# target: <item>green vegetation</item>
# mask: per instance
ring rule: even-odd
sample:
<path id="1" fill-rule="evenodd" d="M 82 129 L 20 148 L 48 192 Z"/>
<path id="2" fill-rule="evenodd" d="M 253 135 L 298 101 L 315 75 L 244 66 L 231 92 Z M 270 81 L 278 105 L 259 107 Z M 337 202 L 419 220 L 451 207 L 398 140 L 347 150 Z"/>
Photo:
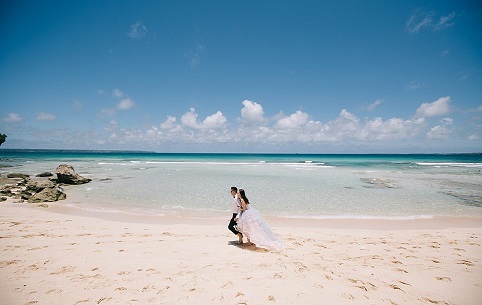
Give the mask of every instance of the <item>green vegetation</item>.
<path id="1" fill-rule="evenodd" d="M 6 141 L 7 135 L 0 133 L 0 146 Z"/>

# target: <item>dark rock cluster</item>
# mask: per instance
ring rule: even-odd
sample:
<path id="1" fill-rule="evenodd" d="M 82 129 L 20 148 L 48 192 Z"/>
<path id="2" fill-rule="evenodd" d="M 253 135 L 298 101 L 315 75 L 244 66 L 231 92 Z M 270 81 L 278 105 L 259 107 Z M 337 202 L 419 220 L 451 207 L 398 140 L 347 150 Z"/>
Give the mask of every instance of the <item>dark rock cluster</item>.
<path id="1" fill-rule="evenodd" d="M 9 173 L 6 177 L 1 175 L 0 176 L 0 202 L 7 200 L 8 197 L 12 197 L 18 199 L 22 202 L 26 201 L 30 203 L 35 203 L 52 202 L 66 199 L 66 195 L 61 185 L 76 185 L 90 182 L 92 180 L 83 177 L 77 174 L 71 165 L 62 164 L 57 167 L 56 172 L 57 179 L 51 172 L 46 172 L 36 175 L 34 179 L 30 178 L 30 175 L 22 173 Z"/>

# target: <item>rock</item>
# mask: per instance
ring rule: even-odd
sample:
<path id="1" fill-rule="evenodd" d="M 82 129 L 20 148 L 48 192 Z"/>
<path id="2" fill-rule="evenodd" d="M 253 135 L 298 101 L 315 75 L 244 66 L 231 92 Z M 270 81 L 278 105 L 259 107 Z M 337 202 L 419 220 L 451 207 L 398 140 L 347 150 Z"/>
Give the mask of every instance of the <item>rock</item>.
<path id="1" fill-rule="evenodd" d="M 91 179 L 85 178 L 75 173 L 74 168 L 70 165 L 66 164 L 62 164 L 58 166 L 56 170 L 57 180 L 58 183 L 71 184 L 83 184 L 92 181 Z"/>
<path id="2" fill-rule="evenodd" d="M 21 173 L 11 173 L 7 175 L 7 178 L 23 178 L 21 179 L 29 178 L 29 175 Z"/>
<path id="3" fill-rule="evenodd" d="M 31 193 L 26 190 L 22 190 L 19 194 L 18 192 L 16 197 L 21 199 L 28 200 L 32 195 L 32 193 Z"/>
<path id="4" fill-rule="evenodd" d="M 13 187 L 14 188 L 16 187 L 13 185 L 5 185 L 1 187 L 0 188 L 0 195 L 7 196 L 11 197 L 15 194 L 12 192 Z"/>
<path id="5" fill-rule="evenodd" d="M 49 177 L 53 176 L 53 174 L 49 172 L 44 172 L 35 176 L 38 177 Z"/>
<path id="6" fill-rule="evenodd" d="M 46 188 L 38 192 L 31 196 L 28 200 L 29 203 L 50 202 L 52 202 L 66 199 L 66 195 L 61 188 L 57 187 L 53 187 L 49 188 Z"/>
<path id="7" fill-rule="evenodd" d="M 0 202 L 6 201 L 7 199 L 7 197 L 0 197 Z"/>
<path id="8" fill-rule="evenodd" d="M 26 190 L 35 193 L 39 192 L 42 190 L 46 188 L 51 188 L 55 187 L 54 183 L 52 181 L 48 180 L 44 180 L 42 181 L 29 181 L 26 186 Z"/>
<path id="9" fill-rule="evenodd" d="M 36 205 L 37 207 L 48 208 L 49 207 L 48 204 L 40 204 Z"/>

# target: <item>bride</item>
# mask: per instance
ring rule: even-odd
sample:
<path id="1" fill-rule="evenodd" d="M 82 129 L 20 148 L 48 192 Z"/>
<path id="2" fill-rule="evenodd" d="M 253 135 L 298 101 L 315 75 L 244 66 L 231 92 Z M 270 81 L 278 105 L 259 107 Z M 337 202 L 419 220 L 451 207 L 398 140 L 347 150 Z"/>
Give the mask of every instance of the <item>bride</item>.
<path id="1" fill-rule="evenodd" d="M 263 218 L 260 212 L 254 209 L 249 207 L 249 201 L 245 194 L 244 189 L 239 189 L 238 196 L 241 201 L 241 214 L 238 218 L 237 223 L 237 228 L 248 240 L 248 244 L 253 243 L 258 247 L 270 250 L 279 250 L 283 247 L 282 243 L 273 232 L 268 224 Z"/>

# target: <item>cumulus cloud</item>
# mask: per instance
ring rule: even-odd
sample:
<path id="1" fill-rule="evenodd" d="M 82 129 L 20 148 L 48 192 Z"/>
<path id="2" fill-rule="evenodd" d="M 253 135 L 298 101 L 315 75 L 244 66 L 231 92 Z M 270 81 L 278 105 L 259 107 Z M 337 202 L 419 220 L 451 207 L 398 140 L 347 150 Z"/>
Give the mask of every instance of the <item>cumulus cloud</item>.
<path id="1" fill-rule="evenodd" d="M 450 111 L 450 102 L 451 98 L 448 96 L 446 97 L 442 97 L 435 101 L 430 103 L 422 103 L 420 107 L 417 109 L 416 113 L 416 117 L 421 118 L 423 118 L 435 116 L 440 116 L 448 114 Z"/>
<path id="2" fill-rule="evenodd" d="M 214 114 L 206 117 L 202 124 L 203 128 L 210 129 L 218 129 L 224 127 L 224 126 L 227 122 L 227 120 L 224 116 L 220 111 L 218 111 Z"/>
<path id="3" fill-rule="evenodd" d="M 412 118 L 408 119 L 396 117 L 385 119 L 381 117 L 369 118 L 361 118 L 346 109 L 342 109 L 334 119 L 324 122 L 313 120 L 309 114 L 299 110 L 287 115 L 281 114 L 266 119 L 262 105 L 248 100 L 242 101 L 241 116 L 236 125 L 228 125 L 228 121 L 220 110 L 201 119 L 195 108 L 191 108 L 179 117 L 169 116 L 158 125 L 145 128 L 117 129 L 109 131 L 110 136 L 108 141 L 115 144 L 128 143 L 135 143 L 151 145 L 162 145 L 169 142 L 173 145 L 184 145 L 202 143 L 232 143 L 232 145 L 270 145 L 274 147 L 278 145 L 320 145 L 324 143 L 336 143 L 350 145 L 378 142 L 383 143 L 411 139 L 423 139 L 436 140 L 452 138 L 455 136 L 454 120 L 448 117 L 441 118 L 435 126 L 429 126 L 428 117 L 442 116 L 449 113 L 449 107 L 450 97 L 442 97 L 433 102 L 421 104 Z M 477 134 L 473 133 L 464 137 L 476 140 Z"/>
<path id="4" fill-rule="evenodd" d="M 121 91 L 122 90 L 115 88 L 117 89 L 112 90 L 112 97 L 118 102 L 112 107 L 107 107 L 102 109 L 100 113 L 98 113 L 98 117 L 101 118 L 108 117 L 112 117 L 116 115 L 117 111 L 126 111 L 131 109 L 135 107 L 136 106 L 136 102 L 125 93 Z"/>
<path id="5" fill-rule="evenodd" d="M 441 140 L 450 138 L 453 132 L 453 130 L 451 126 L 453 125 L 453 119 L 449 118 L 444 118 L 439 122 L 442 124 L 432 127 L 430 130 L 427 134 L 428 139 L 436 139 Z"/>
<path id="6" fill-rule="evenodd" d="M 147 34 L 148 31 L 146 26 L 141 22 L 136 22 L 130 26 L 130 30 L 127 33 L 128 36 L 134 39 L 139 39 L 143 37 Z"/>
<path id="7" fill-rule="evenodd" d="M 420 31 L 425 28 L 433 30 L 433 31 L 440 30 L 453 26 L 455 24 L 455 20 L 457 16 L 456 12 L 452 12 L 446 15 L 438 15 L 433 12 L 426 12 L 421 9 L 415 9 L 412 13 L 406 23 L 406 27 L 407 31 L 413 34 L 416 34 Z"/>
<path id="8" fill-rule="evenodd" d="M 40 121 L 52 121 L 56 120 L 56 116 L 50 113 L 45 112 L 41 112 L 37 115 L 36 119 Z"/>
<path id="9" fill-rule="evenodd" d="M 265 124 L 267 120 L 264 117 L 264 112 L 263 107 L 259 104 L 255 102 L 247 100 L 242 101 L 243 108 L 241 110 L 241 119 L 242 125 L 247 126 L 253 126 L 261 125 Z"/>
<path id="10" fill-rule="evenodd" d="M 166 120 L 160 124 L 160 127 L 163 129 L 172 129 L 176 127 L 176 123 L 177 121 L 176 117 L 170 116 L 168 116 Z"/>
<path id="11" fill-rule="evenodd" d="M 15 113 L 9 113 L 8 116 L 2 118 L 2 121 L 7 123 L 11 123 L 18 122 L 22 121 L 23 119 L 19 114 Z"/>
<path id="12" fill-rule="evenodd" d="M 286 117 L 280 119 L 276 121 L 275 127 L 281 129 L 296 129 L 301 127 L 307 123 L 308 119 L 308 114 L 305 113 L 299 110 L 294 113 Z"/>
<path id="13" fill-rule="evenodd" d="M 122 110 L 128 110 L 134 107 L 135 106 L 135 102 L 131 99 L 129 98 L 125 98 L 127 99 L 122 99 L 116 106 L 117 109 Z"/>
<path id="14" fill-rule="evenodd" d="M 195 108 L 190 108 L 190 110 L 191 111 L 187 112 L 181 116 L 181 121 L 182 125 L 190 128 L 194 128 L 195 129 L 200 128 L 199 124 L 197 120 L 198 115 L 195 111 Z"/>
<path id="15" fill-rule="evenodd" d="M 198 121 L 198 115 L 195 110 L 195 108 L 190 108 L 190 111 L 183 114 L 181 118 L 181 122 L 182 126 L 194 129 L 218 129 L 223 127 L 227 122 L 227 120 L 222 113 L 218 111 L 214 114 L 206 117 L 202 122 Z M 171 121 L 172 124 L 172 118 Z"/>

